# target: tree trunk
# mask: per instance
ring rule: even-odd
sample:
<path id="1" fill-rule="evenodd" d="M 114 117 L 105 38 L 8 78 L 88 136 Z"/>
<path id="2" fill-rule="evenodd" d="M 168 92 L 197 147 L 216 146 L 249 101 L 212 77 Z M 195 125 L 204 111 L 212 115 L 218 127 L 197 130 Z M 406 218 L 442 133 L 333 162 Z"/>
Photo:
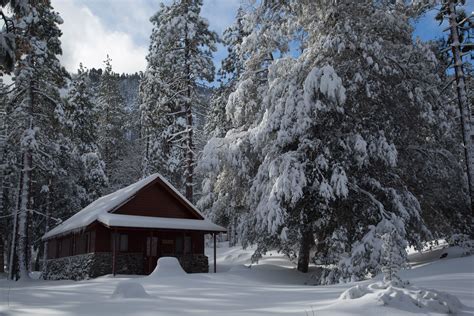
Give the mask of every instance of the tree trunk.
<path id="1" fill-rule="evenodd" d="M 299 254 L 298 257 L 298 261 L 297 270 L 301 272 L 306 273 L 308 272 L 309 263 L 310 259 L 310 251 L 314 244 L 314 238 L 313 233 L 311 228 L 309 228 L 303 232 L 301 241 Z"/>
<path id="2" fill-rule="evenodd" d="M 190 42 L 188 38 L 188 27 L 186 23 L 185 30 L 185 44 L 184 51 L 185 49 L 186 72 L 187 98 L 185 107 L 186 123 L 187 134 L 186 145 L 186 183 L 185 185 L 186 197 L 192 204 L 193 200 L 193 185 L 194 163 L 193 125 L 192 108 L 191 102 L 192 92 L 191 72 L 189 60 L 190 54 Z M 187 1 L 183 3 L 185 7 L 185 12 L 187 15 L 188 5 Z"/>
<path id="3" fill-rule="evenodd" d="M 231 219 L 228 231 L 229 237 L 229 246 L 235 246 L 237 243 L 237 219 L 234 215 Z"/>
<path id="4" fill-rule="evenodd" d="M 473 205 L 474 191 L 473 187 L 474 175 L 473 176 L 474 168 L 474 153 L 471 138 L 471 114 L 466 92 L 463 68 L 463 64 L 460 52 L 460 42 L 456 17 L 456 8 L 455 1 L 450 0 L 448 7 L 449 23 L 452 42 L 451 47 L 453 55 L 455 72 L 456 84 L 459 105 L 461 117 L 462 131 L 467 171 L 471 208 L 472 210 Z"/>
<path id="5" fill-rule="evenodd" d="M 4 259 L 5 247 L 4 249 L 5 244 L 4 235 L 5 232 L 2 230 L 0 233 L 0 273 L 4 273 L 4 266 L 5 264 Z"/>
<path id="6" fill-rule="evenodd" d="M 49 180 L 49 184 L 46 201 L 45 218 L 45 232 L 49 231 L 50 212 L 51 198 L 51 180 Z M 44 243 L 43 253 L 42 264 L 41 268 L 42 268 L 44 278 L 47 274 L 47 259 L 48 247 L 48 243 L 47 239 Z"/>
<path id="7" fill-rule="evenodd" d="M 187 141 L 186 166 L 187 169 L 186 174 L 186 197 L 192 204 L 193 200 L 193 177 L 194 169 L 193 138 L 193 124 L 191 106 L 189 103 L 186 110 L 186 117 L 188 133 Z M 190 93 L 187 94 L 190 96 Z"/>
<path id="8" fill-rule="evenodd" d="M 18 181 L 17 196 L 15 202 L 15 206 L 13 215 L 13 219 L 12 226 L 13 224 L 11 239 L 11 246 L 9 254 L 9 280 L 13 280 L 16 273 L 16 258 L 15 258 L 17 239 L 18 217 L 18 210 L 20 203 L 20 199 L 22 187 L 22 179 L 21 174 Z"/>
<path id="9" fill-rule="evenodd" d="M 32 164 L 32 159 L 30 149 L 27 149 L 23 155 L 23 168 L 21 172 L 22 182 L 22 186 L 20 200 L 20 204 L 18 218 L 18 242 L 17 253 L 19 269 L 20 279 L 29 279 L 28 271 L 27 250 L 28 217 L 29 186 L 31 174 Z"/>
<path id="10" fill-rule="evenodd" d="M 28 268 L 28 260 L 27 256 L 28 248 L 28 234 L 29 222 L 28 210 L 30 195 L 30 190 L 32 166 L 32 152 L 31 143 L 22 144 L 23 160 L 20 176 L 21 187 L 19 199 L 18 216 L 18 237 L 17 256 L 20 279 L 29 279 Z M 28 103 L 29 107 L 28 109 L 29 113 L 28 132 L 31 132 L 33 125 L 33 117 L 30 115 L 33 109 L 34 99 L 33 88 L 33 84 L 31 81 L 28 91 Z"/>

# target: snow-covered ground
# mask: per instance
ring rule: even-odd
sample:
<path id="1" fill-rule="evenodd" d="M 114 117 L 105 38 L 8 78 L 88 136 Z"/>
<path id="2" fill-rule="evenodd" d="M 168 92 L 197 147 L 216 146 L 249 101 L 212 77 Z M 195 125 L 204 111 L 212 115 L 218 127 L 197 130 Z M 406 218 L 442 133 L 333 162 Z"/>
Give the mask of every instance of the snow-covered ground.
<path id="1" fill-rule="evenodd" d="M 367 289 L 370 282 L 365 282 L 328 286 L 315 286 L 305 285 L 309 279 L 309 275 L 297 272 L 292 263 L 278 253 L 270 253 L 256 265 L 248 266 L 252 251 L 229 247 L 218 247 L 218 274 L 184 274 L 174 271 L 170 262 L 163 263 L 164 273 L 158 273 L 150 277 L 121 276 L 117 277 L 106 276 L 86 281 L 47 281 L 13 282 L 0 279 L 0 315 L 281 315 L 381 315 L 430 314 L 426 308 L 406 305 L 406 300 L 397 296 L 389 297 L 393 302 L 385 306 L 377 297 L 376 293 L 357 299 L 341 299 L 341 294 L 354 285 Z M 412 269 L 403 272 L 401 276 L 415 286 L 443 291 L 456 296 L 463 304 L 459 315 L 474 315 L 474 256 L 454 258 L 450 254 L 446 259 L 437 259 L 417 265 Z"/>

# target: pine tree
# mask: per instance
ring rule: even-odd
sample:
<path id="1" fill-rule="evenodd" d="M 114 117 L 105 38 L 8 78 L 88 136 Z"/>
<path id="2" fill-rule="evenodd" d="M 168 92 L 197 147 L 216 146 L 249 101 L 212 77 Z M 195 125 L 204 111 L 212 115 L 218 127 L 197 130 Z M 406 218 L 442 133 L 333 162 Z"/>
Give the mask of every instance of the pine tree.
<path id="1" fill-rule="evenodd" d="M 322 1 L 296 1 L 289 3 L 262 3 L 255 18 L 265 25 L 254 29 L 244 40 L 247 46 L 257 39 L 272 39 L 268 46 L 256 45 L 254 50 L 247 51 L 246 70 L 261 64 L 263 54 L 273 55 L 276 49 L 299 37 L 303 39 L 301 55 L 267 59 L 267 71 L 253 73 L 265 73 L 258 85 L 256 80 L 249 81 L 244 71 L 226 107 L 237 127 L 243 110 L 238 106 L 248 106 L 251 102 L 238 102 L 236 97 L 249 98 L 259 112 L 252 123 L 240 124 L 239 134 L 229 131 L 223 139 L 210 139 L 202 159 L 212 168 L 218 167 L 218 175 L 210 182 L 216 187 L 225 173 L 236 174 L 232 179 L 248 177 L 251 181 L 249 196 L 242 203 L 245 210 L 241 234 L 244 244 L 258 243 L 255 259 L 269 249 L 279 249 L 291 256 L 298 255 L 298 270 L 307 271 L 311 249 L 317 250 L 317 257 L 334 257 L 340 268 L 333 279 L 361 278 L 380 271 L 380 260 L 366 260 L 376 245 L 380 245 L 382 233 L 375 234 L 373 230 L 396 226 L 397 238 L 417 247 L 430 234 L 423 222 L 419 200 L 415 196 L 407 185 L 407 164 L 413 156 L 410 147 L 428 149 L 436 142 L 430 142 L 444 127 L 437 129 L 436 124 L 443 123 L 444 111 L 436 111 L 446 99 L 440 92 L 441 80 L 437 72 L 438 61 L 428 46 L 412 41 L 409 21 L 416 12 L 413 7 L 401 4 L 343 1 Z M 222 202 L 215 194 L 235 196 L 226 188 L 213 191 L 215 201 Z M 339 246 L 333 247 L 331 237 L 336 232 Z M 261 36 L 261 32 L 268 32 L 277 31 L 275 36 Z M 233 168 L 223 168 L 223 161 L 230 161 Z M 250 160 L 254 163 L 252 169 L 243 163 Z M 236 204 L 226 203 L 234 212 Z M 422 164 L 418 156 L 415 163 Z M 232 186 L 243 189 L 234 182 Z M 398 242 L 398 250 L 404 251 Z"/>
<path id="2" fill-rule="evenodd" d="M 267 85 L 268 66 L 273 60 L 275 54 L 279 52 L 283 53 L 288 51 L 288 39 L 276 25 L 287 17 L 262 6 L 253 11 L 248 11 L 239 10 L 236 23 L 225 32 L 224 39 L 228 46 L 229 55 L 223 62 L 221 73 L 223 84 L 220 93 L 214 96 L 212 105 L 210 122 L 208 129 L 212 136 L 204 148 L 199 161 L 198 169 L 205 175 L 202 184 L 202 190 L 203 194 L 197 204 L 211 218 L 215 221 L 230 228 L 231 234 L 240 223 L 245 214 L 249 211 L 248 195 L 261 158 L 258 152 L 254 150 L 250 131 L 262 117 L 262 94 Z M 272 28 L 268 21 L 276 21 Z"/>
<path id="3" fill-rule="evenodd" d="M 100 83 L 98 89 L 99 121 L 98 142 L 101 155 L 106 167 L 106 175 L 110 182 L 109 192 L 118 189 L 115 184 L 119 181 L 113 177 L 116 163 L 117 163 L 124 146 L 124 131 L 123 127 L 125 123 L 124 112 L 124 105 L 122 97 L 120 93 L 118 82 L 118 76 L 113 71 L 110 57 L 107 55 L 105 62 L 105 69 L 100 78 Z"/>
<path id="4" fill-rule="evenodd" d="M 407 266 L 407 254 L 405 250 L 404 250 L 407 244 L 405 240 L 400 238 L 400 234 L 394 229 L 387 232 L 381 236 L 382 244 L 382 254 L 381 259 L 382 271 L 384 275 L 384 282 L 397 282 L 401 280 L 398 274 L 399 271 Z"/>
<path id="5" fill-rule="evenodd" d="M 3 20 L 4 26 L 0 32 L 0 74 L 7 73 L 11 73 L 12 70 L 15 63 L 17 53 L 16 48 L 15 38 L 14 25 L 12 18 L 5 15 L 2 9 L 8 6 L 12 7 L 13 9 L 17 8 L 22 5 L 23 5 L 23 1 L 12 1 L 7 0 L 0 2 L 0 18 Z"/>
<path id="6" fill-rule="evenodd" d="M 68 76 L 56 57 L 62 53 L 59 39 L 61 32 L 58 26 L 62 21 L 58 14 L 53 12 L 49 1 L 31 1 L 15 7 L 14 17 L 17 33 L 18 47 L 23 47 L 25 51 L 22 59 L 17 60 L 14 76 L 15 90 L 12 94 L 13 113 L 11 118 L 15 125 L 16 133 L 10 134 L 10 141 L 18 146 L 18 161 L 21 165 L 18 187 L 18 204 L 15 211 L 18 215 L 18 242 L 17 252 L 20 278 L 28 278 L 28 232 L 30 224 L 30 219 L 37 211 L 31 201 L 32 192 L 44 184 L 44 180 L 51 177 L 60 176 L 57 157 L 60 153 L 62 144 L 62 138 L 58 131 L 64 118 L 63 108 L 59 95 L 59 88 L 64 85 L 64 78 Z M 12 265 L 10 265 L 10 277 L 12 274 Z"/>
<path id="7" fill-rule="evenodd" d="M 226 114 L 226 107 L 229 96 L 233 91 L 240 75 L 243 71 L 244 67 L 244 58 L 241 49 L 243 39 L 249 34 L 244 29 L 244 22 L 245 14 L 244 10 L 240 6 L 236 16 L 236 22 L 224 31 L 222 42 L 227 48 L 228 53 L 227 57 L 222 60 L 220 69 L 218 72 L 220 86 L 214 90 L 211 99 L 210 110 L 207 117 L 205 130 L 208 137 L 223 137 L 227 131 L 231 128 L 230 124 Z"/>
<path id="8" fill-rule="evenodd" d="M 195 153 L 195 129 L 193 121 L 193 110 L 198 104 L 200 100 L 198 90 L 199 82 L 204 81 L 212 82 L 214 75 L 214 68 L 212 60 L 212 52 L 216 50 L 215 43 L 217 39 L 217 35 L 209 29 L 207 21 L 200 16 L 200 12 L 202 4 L 202 0 L 182 0 L 173 2 L 167 6 L 162 4 L 160 10 L 150 19 L 154 26 L 151 37 L 149 53 L 147 57 L 148 65 L 140 86 L 142 121 L 142 137 L 144 141 L 145 158 L 143 164 L 144 175 L 156 171 L 160 172 L 170 179 L 173 184 L 186 192 L 186 197 L 192 201 L 193 196 Z"/>
<path id="9" fill-rule="evenodd" d="M 97 105 L 93 103 L 87 72 L 80 63 L 76 79 L 73 80 L 71 89 L 69 90 L 66 111 L 67 124 L 70 131 L 70 136 L 73 142 L 75 149 L 74 154 L 76 155 L 78 163 L 81 166 L 78 171 L 79 183 L 85 194 L 82 198 L 82 205 L 88 204 L 102 196 L 102 191 L 107 185 L 108 180 L 105 171 L 105 164 L 102 160 L 97 141 L 98 130 L 97 125 L 99 115 Z"/>
<path id="10" fill-rule="evenodd" d="M 452 75 L 446 73 L 449 61 L 446 55 L 440 52 L 445 44 L 438 41 L 431 43 L 427 43 L 439 61 L 435 70 L 440 80 L 432 81 L 433 95 L 439 94 L 437 102 L 434 102 L 432 119 L 433 123 L 428 126 L 427 133 L 420 135 L 425 138 L 422 143 L 408 145 L 400 150 L 399 169 L 408 188 L 418 199 L 422 212 L 421 214 L 434 239 L 445 238 L 454 233 L 468 233 L 471 220 L 469 204 L 469 191 L 465 174 L 464 151 L 459 119 L 459 111 L 454 90 L 449 88 L 453 80 Z"/>
<path id="11" fill-rule="evenodd" d="M 466 89 L 465 70 L 464 71 L 463 57 L 474 50 L 469 37 L 474 19 L 473 15 L 467 16 L 460 6 L 465 4 L 465 0 L 442 0 L 440 10 L 436 18 L 441 21 L 444 19 L 448 20 L 449 26 L 449 37 L 447 43 L 447 50 L 451 50 L 454 69 L 455 85 L 457 92 L 458 102 L 461 119 L 461 128 L 463 139 L 465 155 L 465 161 L 468 180 L 470 198 L 471 210 L 473 209 L 474 189 L 474 145 L 472 139 L 473 131 L 472 116 Z"/>

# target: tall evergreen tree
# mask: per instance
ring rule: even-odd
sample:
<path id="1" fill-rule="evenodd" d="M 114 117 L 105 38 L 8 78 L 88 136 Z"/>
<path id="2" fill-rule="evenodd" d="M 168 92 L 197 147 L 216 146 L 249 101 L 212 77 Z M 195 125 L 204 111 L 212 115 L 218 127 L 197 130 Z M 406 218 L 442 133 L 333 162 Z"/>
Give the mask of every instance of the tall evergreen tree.
<path id="1" fill-rule="evenodd" d="M 6 15 L 3 9 L 9 6 L 14 9 L 20 6 L 25 5 L 23 1 L 14 1 L 6 0 L 0 2 L 0 18 L 2 21 L 4 26 L 0 31 L 0 74 L 6 73 L 10 73 L 13 69 L 15 62 L 17 53 L 16 48 L 15 38 L 14 25 L 12 18 Z"/>
<path id="2" fill-rule="evenodd" d="M 459 109 L 461 118 L 461 130 L 464 144 L 465 158 L 469 189 L 471 210 L 474 210 L 474 144 L 471 136 L 474 135 L 471 108 L 469 102 L 465 74 L 465 67 L 463 63 L 463 57 L 474 51 L 473 44 L 470 40 L 474 22 L 474 18 L 472 14 L 468 17 L 461 6 L 465 4 L 465 0 L 442 0 L 440 10 L 436 18 L 442 22 L 445 18 L 449 24 L 449 34 L 447 42 L 447 51 L 451 51 L 452 58 L 452 62 L 454 69 L 455 84 L 458 100 Z"/>
<path id="3" fill-rule="evenodd" d="M 105 68 L 100 79 L 98 90 L 99 119 L 98 142 L 101 155 L 106 167 L 106 174 L 111 186 L 109 192 L 118 189 L 114 184 L 118 182 L 113 178 L 115 167 L 122 152 L 123 152 L 124 142 L 124 128 L 125 121 L 124 114 L 124 103 L 119 88 L 118 75 L 114 73 L 112 69 L 111 58 L 107 55 L 105 62 Z"/>
<path id="4" fill-rule="evenodd" d="M 218 186 L 219 178 L 231 174 L 230 179 L 247 178 L 250 195 L 240 200 L 244 212 L 241 235 L 244 245 L 257 243 L 256 259 L 268 249 L 279 249 L 291 256 L 298 255 L 298 270 L 307 271 L 311 249 L 315 249 L 319 258 L 333 258 L 339 265 L 338 272 L 327 277 L 331 281 L 351 277 L 360 278 L 380 270 L 382 236 L 395 233 L 399 252 L 405 243 L 417 246 L 430 235 L 423 222 L 420 202 L 412 192 L 422 192 L 409 175 L 408 162 L 419 167 L 424 161 L 412 155 L 409 148 L 422 148 L 430 153 L 430 158 L 437 154 L 433 149 L 438 143 L 431 141 L 446 128 L 448 110 L 437 111 L 448 98 L 440 93 L 441 80 L 437 70 L 439 63 L 429 47 L 412 41 L 412 30 L 409 21 L 416 13 L 415 7 L 399 3 L 367 1 L 309 1 L 303 0 L 286 3 L 263 2 L 259 5 L 250 21 L 260 21 L 262 27 L 255 27 L 243 41 L 248 48 L 258 39 L 264 42 L 247 51 L 246 71 L 262 64 L 263 56 L 272 56 L 279 47 L 281 52 L 290 41 L 303 38 L 301 56 L 266 59 L 266 71 L 243 72 L 227 104 L 227 110 L 238 133 L 231 130 L 222 138 L 211 138 L 205 149 L 202 162 L 218 172 L 209 183 L 213 207 L 222 201 L 218 196 L 238 197 L 230 188 Z M 264 111 L 263 115 L 256 115 L 251 123 L 238 124 L 239 117 L 248 118 L 248 105 L 255 105 L 255 111 Z M 236 203 L 225 203 L 232 206 L 230 212 L 236 212 Z M 238 96 L 249 98 L 249 102 L 239 102 Z M 272 36 L 262 36 L 262 32 L 272 32 Z M 264 73 L 263 78 L 250 76 Z M 233 187 L 244 188 L 234 182 Z M 338 239 L 338 247 L 332 241 Z"/>
<path id="5" fill-rule="evenodd" d="M 72 86 L 68 94 L 67 104 L 65 112 L 71 138 L 73 142 L 79 167 L 77 171 L 79 179 L 79 184 L 83 191 L 82 204 L 88 204 L 102 195 L 102 191 L 107 185 L 108 181 L 105 170 L 105 164 L 102 160 L 97 141 L 98 137 L 98 129 L 97 125 L 99 114 L 97 105 L 93 103 L 88 75 L 81 63 L 77 75 L 72 82 Z"/>
<path id="6" fill-rule="evenodd" d="M 199 105 L 200 100 L 198 88 L 199 82 L 206 81 L 211 82 L 214 77 L 214 66 L 212 60 L 212 52 L 216 50 L 217 35 L 209 29 L 208 22 L 200 16 L 202 0 L 177 0 L 168 5 L 162 4 L 160 10 L 150 19 L 154 26 L 150 41 L 149 53 L 147 57 L 148 65 L 140 86 L 142 121 L 142 137 L 144 141 L 144 154 L 143 171 L 144 175 L 157 171 L 165 175 L 175 186 L 184 191 L 187 198 L 192 201 L 193 197 L 195 154 L 195 127 L 193 121 L 193 109 Z"/>
<path id="7" fill-rule="evenodd" d="M 202 196 L 198 202 L 198 206 L 205 211 L 208 216 L 220 224 L 228 226 L 231 232 L 233 227 L 237 226 L 245 213 L 249 211 L 248 194 L 252 182 L 255 176 L 261 157 L 258 151 L 254 150 L 250 132 L 262 117 L 262 97 L 267 85 L 268 67 L 274 59 L 274 55 L 288 52 L 288 38 L 285 30 L 276 25 L 288 19 L 285 12 L 269 10 L 266 6 L 259 6 L 253 11 L 247 11 L 239 10 L 236 23 L 227 30 L 224 35 L 224 41 L 228 44 L 229 55 L 223 62 L 221 73 L 223 84 L 220 91 L 213 98 L 210 121 L 208 128 L 212 136 L 204 148 L 199 163 L 198 168 L 204 176 L 202 183 Z"/>
<path id="8" fill-rule="evenodd" d="M 61 153 L 67 145 L 67 141 L 63 140 L 60 127 L 64 119 L 63 107 L 59 95 L 59 90 L 64 84 L 64 79 L 67 75 L 65 71 L 61 66 L 57 56 L 62 53 L 59 39 L 61 32 L 58 26 L 62 21 L 58 14 L 53 11 L 49 1 L 42 0 L 25 2 L 15 8 L 14 17 L 17 33 L 17 47 L 24 47 L 24 53 L 21 59 L 17 59 L 14 76 L 15 90 L 12 96 L 13 113 L 11 118 L 15 123 L 16 132 L 10 135 L 10 141 L 18 146 L 20 180 L 18 184 L 18 204 L 15 211 L 18 215 L 18 231 L 17 252 L 20 278 L 28 278 L 28 233 L 31 217 L 40 212 L 34 207 L 38 206 L 32 202 L 32 192 L 38 190 L 52 178 L 57 179 L 62 176 L 59 166 Z"/>

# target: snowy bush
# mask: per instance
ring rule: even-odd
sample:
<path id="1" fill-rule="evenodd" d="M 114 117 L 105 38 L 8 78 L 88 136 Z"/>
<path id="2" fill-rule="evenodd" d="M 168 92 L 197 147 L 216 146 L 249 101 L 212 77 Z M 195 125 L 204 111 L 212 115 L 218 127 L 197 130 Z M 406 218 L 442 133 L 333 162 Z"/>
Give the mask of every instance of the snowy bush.
<path id="1" fill-rule="evenodd" d="M 466 255 L 470 255 L 474 253 L 474 240 L 471 239 L 469 235 L 465 234 L 452 234 L 448 240 L 449 245 L 454 246 L 458 246 L 462 248 L 464 252 L 463 254 Z"/>
<path id="2" fill-rule="evenodd" d="M 371 284 L 357 285 L 350 288 L 342 293 L 339 299 L 343 302 L 347 300 L 352 300 L 365 299 L 364 303 L 367 303 L 367 300 L 372 300 L 393 308 L 400 309 L 414 313 L 421 313 L 425 314 L 434 313 L 440 313 L 447 314 L 456 313 L 464 306 L 457 297 L 450 294 L 428 289 L 417 288 L 410 286 L 405 287 L 396 282 L 380 282 Z"/>
<path id="3" fill-rule="evenodd" d="M 351 253 L 341 255 L 337 265 L 331 269 L 325 270 L 321 277 L 321 284 L 330 284 L 339 282 L 358 281 L 370 278 L 381 272 L 384 274 L 384 278 L 387 282 L 400 280 L 397 274 L 400 269 L 407 267 L 407 254 L 406 252 L 407 242 L 405 238 L 406 233 L 402 219 L 394 214 L 389 218 L 385 218 L 375 226 L 371 225 L 366 233 L 360 241 L 357 241 L 353 244 Z M 338 248 L 331 250 L 341 252 Z"/>
<path id="4" fill-rule="evenodd" d="M 124 281 L 126 282 L 120 282 L 117 286 L 112 295 L 111 298 L 118 298 L 122 299 L 131 298 L 149 298 L 150 296 L 141 284 L 136 282 Z"/>
<path id="5" fill-rule="evenodd" d="M 382 271 L 384 275 L 384 281 L 388 282 L 395 281 L 401 281 L 398 275 L 398 271 L 402 268 L 407 266 L 407 254 L 404 247 L 407 245 L 406 241 L 402 239 L 395 229 L 386 233 L 381 236 L 382 242 L 382 252 L 381 259 Z"/>

